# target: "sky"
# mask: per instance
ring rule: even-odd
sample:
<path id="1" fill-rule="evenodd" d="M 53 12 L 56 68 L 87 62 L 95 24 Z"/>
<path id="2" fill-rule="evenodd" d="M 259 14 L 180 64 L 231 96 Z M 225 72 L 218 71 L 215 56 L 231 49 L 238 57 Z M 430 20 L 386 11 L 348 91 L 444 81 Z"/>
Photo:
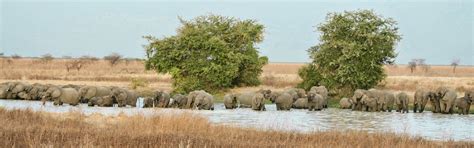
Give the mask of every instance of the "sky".
<path id="1" fill-rule="evenodd" d="M 62 0 L 0 0 L 0 53 L 7 55 L 17 54 L 23 56 L 39 56 L 49 53 L 56 57 L 69 56 L 77 57 L 83 55 L 102 57 L 113 52 L 132 58 L 143 58 L 145 54 L 142 45 L 148 43 L 141 36 L 150 35 L 160 38 L 175 35 L 177 28 L 181 26 L 178 16 L 188 20 L 200 15 L 213 14 L 235 17 L 241 19 L 253 19 L 265 26 L 264 41 L 257 45 L 261 54 L 269 57 L 270 62 L 310 62 L 307 49 L 319 43 L 318 39 L 320 34 L 315 27 L 324 22 L 328 13 L 349 11 L 363 9 L 371 9 L 378 14 L 386 18 L 390 17 L 397 21 L 402 40 L 398 43 L 396 48 L 398 55 L 395 62 L 399 64 L 407 64 L 411 59 L 420 58 L 426 59 L 426 63 L 437 65 L 449 65 L 453 59 L 460 59 L 462 65 L 474 65 L 474 54 L 473 41 L 474 27 L 473 0 L 410 0 L 395 0 L 391 1 L 383 0 L 374 1 L 364 0 L 353 1 L 345 0 L 314 1 L 296 0 L 291 1 L 279 0 L 275 1 L 263 0 L 252 1 L 248 0 L 186 0 L 164 1 L 138 0 Z"/>

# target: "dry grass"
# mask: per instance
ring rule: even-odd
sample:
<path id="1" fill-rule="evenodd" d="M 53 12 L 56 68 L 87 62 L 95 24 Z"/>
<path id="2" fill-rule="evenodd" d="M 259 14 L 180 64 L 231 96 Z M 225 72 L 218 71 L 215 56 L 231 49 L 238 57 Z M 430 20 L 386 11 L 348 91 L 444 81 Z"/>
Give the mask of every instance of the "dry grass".
<path id="1" fill-rule="evenodd" d="M 162 89 L 171 91 L 171 76 L 157 73 L 153 71 L 146 71 L 142 62 L 140 61 L 121 62 L 112 67 L 107 61 L 101 60 L 88 63 L 79 71 L 74 70 L 67 72 L 66 67 L 66 63 L 70 62 L 70 59 L 55 59 L 46 63 L 42 62 L 38 59 L 23 59 L 15 59 L 9 62 L 5 59 L 0 59 L 0 82 L 15 80 L 26 81 L 32 83 L 69 84 L 86 85 L 121 86 L 125 87 L 130 86 L 132 80 L 137 79 L 143 80 L 147 82 L 150 89 Z M 425 71 L 420 68 L 411 73 L 409 68 L 404 65 L 396 65 L 394 66 L 384 66 L 389 77 L 380 86 L 380 88 L 398 91 L 413 91 L 417 88 L 422 87 L 432 89 L 443 85 L 456 89 L 461 92 L 467 89 L 474 89 L 474 66 L 458 66 L 456 73 L 452 73 L 452 66 L 431 66 L 429 70 Z M 262 82 L 265 87 L 280 88 L 295 87 L 301 80 L 297 74 L 298 69 L 305 64 L 302 63 L 271 63 L 263 67 Z"/>
<path id="2" fill-rule="evenodd" d="M 413 147 L 473 147 L 474 143 L 470 142 L 438 141 L 431 141 L 409 136 L 386 133 L 372 133 L 354 131 L 346 132 L 334 131 L 309 133 L 305 134 L 301 133 L 270 131 L 263 131 L 252 129 L 213 125 L 205 118 L 188 113 L 183 113 L 177 116 L 166 115 L 149 117 L 137 116 L 130 116 L 106 117 L 98 115 L 85 116 L 79 113 L 58 114 L 35 112 L 27 110 L 14 110 L 8 111 L 0 108 L 0 143 L 4 147 L 126 147 L 329 147 Z"/>

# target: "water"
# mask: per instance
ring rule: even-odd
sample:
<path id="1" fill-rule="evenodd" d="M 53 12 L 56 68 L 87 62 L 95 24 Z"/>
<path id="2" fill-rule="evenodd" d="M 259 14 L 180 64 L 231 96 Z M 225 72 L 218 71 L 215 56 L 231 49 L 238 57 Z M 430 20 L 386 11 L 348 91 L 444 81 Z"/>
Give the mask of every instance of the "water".
<path id="1" fill-rule="evenodd" d="M 371 132 L 385 132 L 402 133 L 434 140 L 453 140 L 474 141 L 474 115 L 454 115 L 434 114 L 428 111 L 420 114 L 416 114 L 412 113 L 404 114 L 393 112 L 388 113 L 380 112 L 364 112 L 336 109 L 327 109 L 322 111 L 312 112 L 305 110 L 275 111 L 275 105 L 266 105 L 267 111 L 261 112 L 253 111 L 250 109 L 245 109 L 225 110 L 223 104 L 215 104 L 215 111 L 206 111 L 170 109 L 128 108 L 106 107 L 88 107 L 85 103 L 75 107 L 69 105 L 55 106 L 49 101 L 44 107 L 39 101 L 7 100 L 0 100 L 0 106 L 9 109 L 24 109 L 29 108 L 36 111 L 57 112 L 79 111 L 87 115 L 95 113 L 111 116 L 116 116 L 122 113 L 128 115 L 134 115 L 139 114 L 143 115 L 162 114 L 167 114 L 189 112 L 197 113 L 206 117 L 213 123 L 220 124 L 228 124 L 236 126 L 249 127 L 253 127 L 259 129 L 265 129 L 306 132 L 332 130 L 361 130 Z"/>

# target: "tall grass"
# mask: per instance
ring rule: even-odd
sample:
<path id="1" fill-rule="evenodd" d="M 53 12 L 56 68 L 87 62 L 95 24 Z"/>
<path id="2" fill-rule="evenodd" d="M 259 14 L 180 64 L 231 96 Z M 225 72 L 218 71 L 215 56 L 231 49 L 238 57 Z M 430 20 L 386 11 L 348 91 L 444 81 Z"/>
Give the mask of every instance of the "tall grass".
<path id="1" fill-rule="evenodd" d="M 36 112 L 25 110 L 8 110 L 0 109 L 0 144 L 4 147 L 116 147 L 329 147 L 427 147 L 473 147 L 474 143 L 470 142 L 438 141 L 431 141 L 419 138 L 388 133 L 371 133 L 355 131 L 344 132 L 336 131 L 305 133 L 270 131 L 264 131 L 247 128 L 240 128 L 227 126 L 213 125 L 205 118 L 188 113 L 184 113 L 176 115 L 168 115 L 147 117 L 141 116 L 129 116 L 108 117 L 97 115 L 85 116 L 79 113 L 59 114 Z"/>

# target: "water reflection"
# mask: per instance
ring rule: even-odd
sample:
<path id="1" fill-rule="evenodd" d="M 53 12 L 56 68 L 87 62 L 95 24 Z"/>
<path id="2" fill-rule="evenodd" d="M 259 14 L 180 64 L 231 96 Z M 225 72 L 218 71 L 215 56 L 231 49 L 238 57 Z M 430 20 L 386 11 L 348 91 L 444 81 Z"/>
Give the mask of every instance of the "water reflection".
<path id="1" fill-rule="evenodd" d="M 252 111 L 251 109 L 245 109 L 225 110 L 223 104 L 216 104 L 214 111 L 191 111 L 206 116 L 212 123 L 227 124 L 245 127 L 253 127 L 259 129 L 268 129 L 305 132 L 316 131 L 321 131 L 334 129 L 339 130 L 361 130 L 371 132 L 385 132 L 406 133 L 413 136 L 419 136 L 436 140 L 447 140 L 449 139 L 474 141 L 474 115 L 454 115 L 434 114 L 430 112 L 425 112 L 421 114 L 416 114 L 412 113 L 404 114 L 393 112 L 383 113 L 385 112 L 359 112 L 347 110 L 335 109 L 328 109 L 316 112 L 310 112 L 306 110 L 276 111 L 274 105 L 266 105 L 267 111 L 261 112 Z M 94 113 L 98 113 L 111 116 L 116 116 L 122 113 L 128 115 L 141 114 L 145 115 L 158 114 L 174 114 L 188 112 L 190 110 L 168 109 L 119 108 L 95 107 L 88 107 L 85 103 L 75 107 L 66 105 L 62 106 L 53 106 L 50 102 L 43 107 L 40 102 L 33 101 L 11 100 L 0 100 L 0 106 L 9 109 L 17 108 L 22 109 L 29 108 L 33 110 L 40 110 L 50 112 L 59 112 L 80 111 L 87 115 Z"/>

